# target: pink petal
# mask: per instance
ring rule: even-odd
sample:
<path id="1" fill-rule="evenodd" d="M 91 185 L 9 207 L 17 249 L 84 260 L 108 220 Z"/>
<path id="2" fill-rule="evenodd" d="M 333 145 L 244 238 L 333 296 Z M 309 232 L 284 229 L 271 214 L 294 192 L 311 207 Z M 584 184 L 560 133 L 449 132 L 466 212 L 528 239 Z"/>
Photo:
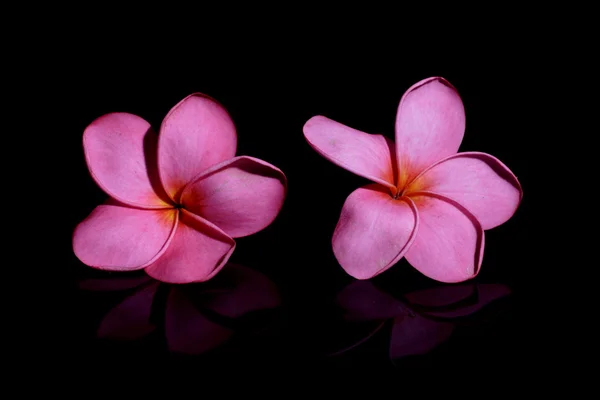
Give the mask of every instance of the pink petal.
<path id="1" fill-rule="evenodd" d="M 182 203 L 186 209 L 210 221 L 232 237 L 240 237 L 250 235 L 263 229 L 271 223 L 277 216 L 283 204 L 286 193 L 286 178 L 282 171 L 268 163 L 251 157 L 241 156 L 226 161 L 212 168 L 192 183 L 186 187 L 181 197 Z"/>
<path id="2" fill-rule="evenodd" d="M 173 107 L 163 121 L 160 130 L 158 152 L 158 157 L 160 177 L 164 187 L 171 198 L 178 203 L 180 193 L 184 186 L 200 173 L 212 166 L 233 157 L 236 151 L 237 138 L 234 124 L 224 107 L 215 100 L 203 94 L 197 93 L 189 96 Z"/>
<path id="3" fill-rule="evenodd" d="M 411 200 L 406 197 L 394 200 L 386 190 L 377 184 L 371 184 L 354 191 L 347 199 L 343 207 L 340 218 L 335 230 L 332 241 L 334 254 L 340 264 L 348 274 L 358 279 L 368 279 L 384 271 L 396 263 L 405 253 L 415 238 L 419 222 L 418 212 Z"/>
<path id="4" fill-rule="evenodd" d="M 454 325 L 449 323 L 430 320 L 419 315 L 410 316 L 406 315 L 395 319 L 391 334 L 390 345 L 390 358 L 393 360 L 412 355 L 420 355 L 425 354 L 431 351 L 449 338 L 454 329 Z"/>
<path id="5" fill-rule="evenodd" d="M 232 318 L 238 318 L 249 312 L 266 309 L 274 308 L 280 305 L 281 301 L 280 295 L 275 284 L 264 275 L 255 270 L 239 265 L 233 264 L 229 264 L 223 273 L 218 277 L 227 279 L 228 288 L 205 301 L 206 306 L 211 310 L 217 312 L 218 314 Z"/>
<path id="6" fill-rule="evenodd" d="M 484 232 L 479 223 L 467 210 L 451 200 L 429 195 L 412 197 L 419 211 L 420 224 L 418 234 L 412 245 L 406 254 L 407 261 L 415 268 L 426 276 L 441 282 L 461 282 L 472 278 L 477 275 L 483 258 L 484 240 Z"/>
<path id="7" fill-rule="evenodd" d="M 370 281 L 354 281 L 346 287 L 337 297 L 338 304 L 345 312 L 345 319 L 349 321 L 359 321 L 382 320 L 393 318 L 410 312 L 407 306 L 392 296 L 375 287 Z"/>
<path id="8" fill-rule="evenodd" d="M 175 209 L 155 210 L 138 209 L 112 204 L 105 204 L 95 208 L 89 216 L 76 227 L 73 236 L 73 249 L 76 256 L 85 264 L 92 267 L 109 270 L 134 270 L 143 268 L 150 264 L 163 253 L 168 245 L 168 241 L 177 221 L 177 213 Z"/>
<path id="9" fill-rule="evenodd" d="M 137 116 L 125 113 L 113 113 L 102 116 L 91 123 L 84 132 L 83 143 L 87 164 L 90 172 L 97 184 L 111 197 L 131 206 L 146 208 L 162 208 L 169 207 L 168 198 L 163 190 L 158 177 L 156 159 L 157 139 L 148 122 Z"/>
<path id="10" fill-rule="evenodd" d="M 522 198 L 522 190 L 519 182 L 513 173 L 499 160 L 489 154 L 474 152 L 453 155 L 435 164 L 429 168 L 409 185 L 407 192 L 413 190 L 434 192 L 454 200 L 469 210 L 479 221 L 484 229 L 490 229 L 507 221 L 515 212 Z"/>
<path id="11" fill-rule="evenodd" d="M 230 339 L 233 334 L 233 331 L 214 323 L 201 314 L 179 289 L 175 288 L 170 290 L 167 301 L 165 320 L 165 334 L 168 348 L 171 352 L 194 355 L 203 353 L 212 349 L 224 343 Z"/>
<path id="12" fill-rule="evenodd" d="M 157 280 L 168 283 L 186 283 L 206 281 L 216 274 L 225 264 L 235 248 L 235 242 L 217 227 L 197 216 L 181 208 L 179 222 L 172 240 L 168 248 L 162 256 L 152 264 L 145 269 L 146 273 Z"/>
<path id="13" fill-rule="evenodd" d="M 424 169 L 435 162 L 445 157 L 456 153 L 462 141 L 465 128 L 465 115 L 462 101 L 454 87 L 442 77 L 433 77 L 421 81 L 409 88 L 400 101 L 396 119 L 396 152 L 398 159 L 399 187 L 402 187 Z"/>
<path id="14" fill-rule="evenodd" d="M 322 116 L 315 116 L 306 122 L 303 129 L 305 137 L 311 147 L 328 160 L 341 167 L 358 175 L 383 185 L 395 189 L 393 150 L 393 143 L 381 135 L 368 134 L 349 127 Z"/>
<path id="15" fill-rule="evenodd" d="M 101 322 L 97 332 L 97 336 L 103 338 L 127 340 L 133 340 L 142 338 L 152 332 L 157 327 L 150 322 L 153 299 L 159 284 L 156 282 L 139 290 L 109 311 Z"/>

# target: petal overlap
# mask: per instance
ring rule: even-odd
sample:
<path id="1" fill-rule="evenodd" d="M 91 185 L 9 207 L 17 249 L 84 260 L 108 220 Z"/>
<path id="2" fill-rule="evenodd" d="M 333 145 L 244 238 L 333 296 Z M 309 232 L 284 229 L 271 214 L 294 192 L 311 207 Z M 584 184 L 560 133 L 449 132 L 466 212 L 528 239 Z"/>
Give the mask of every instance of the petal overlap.
<path id="1" fill-rule="evenodd" d="M 160 129 L 158 149 L 158 162 L 161 181 L 167 193 L 175 202 L 179 202 L 179 196 L 185 185 L 202 172 L 214 165 L 234 157 L 237 144 L 237 136 L 235 127 L 231 118 L 223 106 L 213 99 L 205 95 L 197 93 L 189 96 L 173 107 L 163 121 Z"/>
<path id="2" fill-rule="evenodd" d="M 443 158 L 456 153 L 463 139 L 465 128 L 465 114 L 462 101 L 455 88 L 447 81 L 439 76 L 420 81 L 407 90 L 400 102 L 397 113 L 395 139 L 399 178 L 398 186 L 402 187 L 428 166 Z"/>
<path id="3" fill-rule="evenodd" d="M 416 208 L 410 198 L 393 199 L 383 187 L 372 184 L 356 190 L 349 196 L 343 206 L 340 218 L 334 233 L 332 243 L 334 253 L 338 261 L 348 274 L 358 279 L 368 279 L 386 270 L 398 261 L 410 247 L 417 233 L 419 226 L 419 216 Z"/>
<path id="4" fill-rule="evenodd" d="M 99 269 L 116 270 L 131 270 L 142 269 L 151 263 L 164 252 L 171 234 L 177 222 L 177 213 L 175 209 L 157 210 L 149 210 L 133 208 L 120 205 L 107 203 L 96 207 L 89 216 L 76 227 L 73 236 L 73 249 L 76 256 L 85 264 Z"/>
<path id="5" fill-rule="evenodd" d="M 408 262 L 416 269 L 428 277 L 443 282 L 451 283 L 464 281 L 472 278 L 477 275 L 483 257 L 484 241 L 484 232 L 478 221 L 465 209 L 451 200 L 440 196 L 428 195 L 423 195 L 413 198 L 419 211 L 419 229 L 418 234 L 405 256 Z"/>
<path id="6" fill-rule="evenodd" d="M 229 258 L 235 247 L 235 241 L 214 225 L 187 211 L 182 208 L 175 233 L 168 247 L 162 256 L 146 268 L 146 273 L 155 279 L 169 283 L 185 283 L 206 281 L 219 272 Z"/>
<path id="7" fill-rule="evenodd" d="M 519 205 L 522 197 L 522 190 L 519 182 L 513 173 L 498 159 L 488 154 L 476 152 L 459 153 L 442 160 L 426 170 L 410 184 L 407 190 L 408 194 L 412 190 L 433 192 L 454 200 L 469 210 L 478 220 L 484 229 L 490 229 L 503 223 L 512 217 Z"/>
<path id="8" fill-rule="evenodd" d="M 157 148 L 157 135 L 152 130 L 148 122 L 137 116 L 126 113 L 111 113 L 98 118 L 89 125 L 84 132 L 83 144 L 86 160 L 90 173 L 100 188 L 113 198 L 125 204 L 136 207 L 149 208 L 161 208 L 170 207 L 169 201 L 161 186 L 157 170 L 156 154 Z"/>
<path id="9" fill-rule="evenodd" d="M 275 219 L 282 207 L 286 193 L 286 178 L 282 171 L 270 164 L 252 157 L 240 156 L 224 162 L 216 166 L 188 185 L 182 194 L 182 203 L 186 209 L 191 211 L 213 223 L 233 238 L 250 235 L 263 229 Z"/>
<path id="10" fill-rule="evenodd" d="M 354 129 L 322 116 L 315 116 L 305 123 L 303 130 L 305 137 L 311 147 L 328 160 L 341 167 L 358 175 L 385 186 L 395 189 L 394 156 L 393 143 L 381 135 L 370 134 Z"/>

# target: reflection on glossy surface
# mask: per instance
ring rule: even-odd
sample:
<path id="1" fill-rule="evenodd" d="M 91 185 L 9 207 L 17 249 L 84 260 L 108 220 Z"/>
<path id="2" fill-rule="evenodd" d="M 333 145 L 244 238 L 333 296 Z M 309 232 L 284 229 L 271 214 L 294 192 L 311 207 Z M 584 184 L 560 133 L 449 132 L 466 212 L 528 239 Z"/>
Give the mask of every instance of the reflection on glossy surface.
<path id="1" fill-rule="evenodd" d="M 398 298 L 378 288 L 369 281 L 356 281 L 344 288 L 337 297 L 337 302 L 341 309 L 346 329 L 350 329 L 355 326 L 362 330 L 362 337 L 347 346 L 332 353 L 332 355 L 340 355 L 356 348 L 382 330 L 387 321 L 391 321 L 392 326 L 389 341 L 389 356 L 393 361 L 409 356 L 422 355 L 430 352 L 450 337 L 456 326 L 460 325 L 466 318 L 473 315 L 495 300 L 507 296 L 510 292 L 508 287 L 498 284 L 486 284 L 471 282 L 458 285 L 445 285 L 404 294 Z"/>
<path id="2" fill-rule="evenodd" d="M 117 276 L 101 279 L 90 279 L 80 282 L 80 288 L 85 291 L 103 292 L 97 295 L 111 291 L 133 291 L 101 318 L 96 334 L 99 338 L 115 340 L 132 340 L 141 339 L 156 331 L 163 334 L 168 348 L 172 353 L 195 355 L 204 353 L 226 343 L 237 333 L 255 334 L 266 321 L 259 315 L 266 310 L 276 309 L 280 304 L 280 297 L 276 287 L 266 276 L 245 266 L 228 264 L 219 275 L 209 282 L 184 285 L 173 285 L 161 283 L 145 275 L 123 277 Z"/>

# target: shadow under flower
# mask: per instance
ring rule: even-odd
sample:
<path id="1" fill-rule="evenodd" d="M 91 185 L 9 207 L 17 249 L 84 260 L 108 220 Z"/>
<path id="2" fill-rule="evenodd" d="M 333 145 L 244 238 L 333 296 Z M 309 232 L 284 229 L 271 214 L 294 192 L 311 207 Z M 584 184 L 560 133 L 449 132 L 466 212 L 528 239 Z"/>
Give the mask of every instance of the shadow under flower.
<path id="1" fill-rule="evenodd" d="M 509 287 L 499 284 L 488 284 L 473 282 L 456 285 L 445 285 L 408 293 L 397 298 L 383 291 L 368 281 L 355 281 L 344 288 L 337 296 L 337 303 L 342 312 L 341 316 L 346 330 L 349 323 L 362 329 L 361 337 L 343 348 L 330 353 L 331 357 L 349 352 L 372 338 L 390 321 L 392 326 L 389 338 L 389 358 L 393 361 L 407 357 L 427 354 L 450 338 L 455 328 L 465 322 L 473 315 L 492 302 L 510 294 Z M 366 331 L 363 326 L 369 327 Z"/>
<path id="2" fill-rule="evenodd" d="M 199 355 L 221 346 L 232 339 L 235 334 L 257 334 L 272 320 L 273 312 L 281 305 L 281 299 L 275 284 L 264 275 L 245 266 L 229 263 L 218 276 L 207 282 L 183 285 L 174 285 L 158 282 L 147 275 L 125 276 L 84 280 L 79 283 L 79 288 L 85 291 L 101 292 L 135 290 L 105 314 L 99 324 L 96 333 L 97 338 L 113 340 L 137 340 L 142 339 L 155 332 L 163 335 L 168 349 L 171 353 L 190 355 Z"/>

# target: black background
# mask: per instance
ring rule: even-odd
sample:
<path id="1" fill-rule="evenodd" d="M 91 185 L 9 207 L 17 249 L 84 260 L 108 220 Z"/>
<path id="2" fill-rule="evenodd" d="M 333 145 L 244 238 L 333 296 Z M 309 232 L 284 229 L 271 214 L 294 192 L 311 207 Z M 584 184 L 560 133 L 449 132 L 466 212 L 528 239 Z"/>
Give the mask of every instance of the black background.
<path id="1" fill-rule="evenodd" d="M 476 282 L 504 284 L 511 289 L 511 295 L 492 304 L 457 328 L 452 337 L 430 353 L 395 363 L 399 367 L 442 366 L 470 363 L 484 367 L 515 361 L 528 356 L 529 338 L 521 326 L 531 294 L 531 280 L 540 266 L 533 265 L 528 251 L 530 206 L 528 196 L 531 180 L 528 142 L 537 135 L 523 119 L 531 97 L 525 84 L 528 72 L 501 61 L 468 65 L 448 59 L 418 63 L 403 59 L 331 55 L 327 58 L 302 52 L 265 56 L 252 53 L 225 62 L 216 58 L 193 62 L 176 57 L 168 70 L 157 68 L 150 59 L 124 60 L 120 57 L 99 61 L 94 54 L 85 54 L 62 67 L 53 84 L 53 95 L 45 98 L 54 111 L 47 121 L 53 132 L 54 163 L 60 167 L 60 179 L 53 189 L 59 194 L 56 222 L 46 233 L 59 251 L 52 268 L 40 268 L 47 301 L 38 312 L 50 317 L 58 357 L 82 364 L 181 361 L 202 367 L 219 365 L 272 367 L 300 365 L 329 368 L 344 367 L 394 367 L 388 356 L 386 329 L 343 356 L 327 357 L 330 350 L 344 347 L 353 333 L 335 324 L 334 296 L 354 280 L 338 266 L 331 249 L 331 237 L 347 195 L 368 182 L 328 162 L 308 146 L 301 131 L 304 124 L 313 115 L 323 115 L 364 132 L 383 134 L 393 139 L 396 110 L 403 92 L 419 80 L 432 76 L 443 76 L 456 87 L 464 102 L 468 124 L 460 151 L 482 151 L 498 157 L 516 174 L 524 189 L 524 199 L 514 217 L 501 226 L 487 232 L 483 265 Z M 182 359 L 169 354 L 158 337 L 139 343 L 112 343 L 94 338 L 94 330 L 106 310 L 119 301 L 83 295 L 77 287 L 78 280 L 104 275 L 81 264 L 71 251 L 71 235 L 74 227 L 107 197 L 88 175 L 81 142 L 83 131 L 92 120 L 105 113 L 120 111 L 139 115 L 157 128 L 172 106 L 192 92 L 206 93 L 222 103 L 232 116 L 238 131 L 238 155 L 251 155 L 282 168 L 288 179 L 288 195 L 281 213 L 272 225 L 255 235 L 237 240 L 237 247 L 230 261 L 261 271 L 277 285 L 283 297 L 282 311 L 274 316 L 273 331 L 267 339 L 241 339 L 202 356 Z M 438 284 L 424 277 L 403 260 L 373 280 L 374 284 L 395 296 Z M 504 67 L 504 74 L 497 73 L 499 67 Z"/>

